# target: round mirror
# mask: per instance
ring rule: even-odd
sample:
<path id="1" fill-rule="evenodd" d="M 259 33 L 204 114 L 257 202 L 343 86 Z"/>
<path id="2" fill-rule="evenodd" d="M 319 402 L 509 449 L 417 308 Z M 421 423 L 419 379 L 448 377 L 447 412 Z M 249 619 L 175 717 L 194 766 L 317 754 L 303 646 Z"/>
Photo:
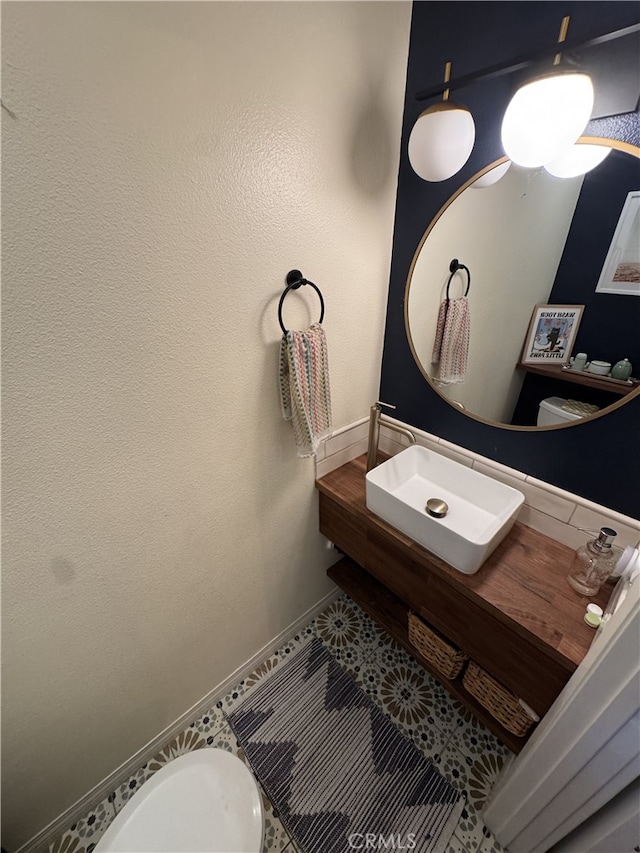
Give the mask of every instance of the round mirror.
<path id="1" fill-rule="evenodd" d="M 640 376 L 640 297 L 640 266 L 638 238 L 631 210 L 627 239 L 627 278 L 637 276 L 638 284 L 631 283 L 626 291 L 600 288 L 622 217 L 626 197 L 640 195 L 640 148 L 608 139 L 583 138 L 580 143 L 610 147 L 613 151 L 592 172 L 573 178 L 557 178 L 544 169 L 507 168 L 506 157 L 489 165 L 463 185 L 436 215 L 424 234 L 412 261 L 405 292 L 405 325 L 412 353 L 423 375 L 442 397 L 476 419 L 514 429 L 545 429 L 562 427 L 607 413 L 640 392 L 640 385 L 632 378 L 627 381 L 597 372 L 590 361 L 613 364 L 627 357 L 632 361 L 633 376 Z M 525 341 L 545 350 L 552 342 L 537 335 L 535 326 L 545 305 L 567 308 L 573 318 L 573 328 L 562 325 L 561 353 L 553 363 L 525 363 Z M 587 370 L 570 370 L 569 358 L 584 350 L 588 356 Z M 469 343 L 466 363 L 461 355 L 466 335 Z M 464 266 L 450 273 L 453 258 Z M 544 415 L 554 406 L 564 412 Z M 442 326 L 448 326 L 443 342 Z"/>

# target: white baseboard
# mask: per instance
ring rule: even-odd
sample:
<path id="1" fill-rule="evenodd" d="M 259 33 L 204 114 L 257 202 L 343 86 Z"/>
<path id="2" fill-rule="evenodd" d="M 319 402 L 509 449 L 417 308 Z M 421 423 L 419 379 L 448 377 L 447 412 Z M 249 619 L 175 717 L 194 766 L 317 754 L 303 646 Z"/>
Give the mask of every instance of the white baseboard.
<path id="1" fill-rule="evenodd" d="M 268 657 L 284 644 L 342 593 L 341 589 L 335 588 L 259 650 L 247 661 L 187 710 L 178 718 L 77 801 L 19 848 L 15 853 L 40 853 L 48 848 L 57 838 L 130 777 L 169 742 L 183 731 L 192 722 L 212 707 Z"/>

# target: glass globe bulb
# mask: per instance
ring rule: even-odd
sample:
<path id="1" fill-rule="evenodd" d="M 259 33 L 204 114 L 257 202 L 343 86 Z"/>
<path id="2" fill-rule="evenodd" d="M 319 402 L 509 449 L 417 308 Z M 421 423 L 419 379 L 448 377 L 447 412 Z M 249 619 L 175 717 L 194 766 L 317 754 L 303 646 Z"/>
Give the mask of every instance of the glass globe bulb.
<path id="1" fill-rule="evenodd" d="M 502 124 L 502 142 L 506 155 L 516 164 L 524 167 L 535 168 L 545 165 L 558 157 L 569 147 L 574 144 L 582 133 L 590 117 L 593 106 L 594 93 L 590 77 L 582 73 L 570 71 L 557 73 L 539 78 L 528 83 L 518 90 L 507 107 Z"/>
<path id="2" fill-rule="evenodd" d="M 466 108 L 448 101 L 443 101 L 430 107 L 419 116 L 411 132 L 408 145 L 408 154 L 411 165 L 418 176 L 427 181 L 438 182 L 448 179 L 458 172 L 468 160 L 475 141 L 475 124 L 470 112 Z"/>
<path id="3" fill-rule="evenodd" d="M 585 174 L 600 164 L 610 154 L 612 149 L 605 146 L 584 144 L 576 144 L 557 158 L 544 166 L 545 170 L 552 175 L 559 178 L 570 178 Z"/>
<path id="4" fill-rule="evenodd" d="M 504 176 L 511 166 L 511 161 L 507 161 L 499 165 L 488 171 L 469 186 L 476 189 L 485 188 L 493 185 L 499 181 Z"/>

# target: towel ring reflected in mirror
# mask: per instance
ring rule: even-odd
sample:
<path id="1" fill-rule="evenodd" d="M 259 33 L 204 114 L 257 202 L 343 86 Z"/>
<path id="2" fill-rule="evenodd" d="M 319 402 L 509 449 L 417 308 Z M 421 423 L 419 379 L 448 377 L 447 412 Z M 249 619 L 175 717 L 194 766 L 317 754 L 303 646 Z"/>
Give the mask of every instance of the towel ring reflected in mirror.
<path id="1" fill-rule="evenodd" d="M 462 215 L 459 208 L 450 210 L 455 201 L 480 178 L 508 162 L 505 156 L 485 166 L 460 186 L 439 210 L 426 229 L 417 247 L 410 266 L 405 288 L 404 311 L 405 330 L 412 355 L 422 375 L 436 393 L 459 413 L 485 424 L 515 431 L 543 431 L 564 428 L 602 417 L 640 395 L 640 386 L 636 386 L 611 404 L 607 403 L 608 395 L 603 395 L 602 408 L 594 413 L 573 421 L 546 425 L 523 425 L 510 423 L 513 413 L 508 411 L 511 400 L 504 406 L 508 414 L 502 419 L 482 412 L 482 405 L 476 408 L 460 393 L 462 385 L 444 387 L 438 386 L 430 359 L 439 305 L 448 284 L 444 275 L 429 279 L 425 273 L 446 269 L 450 259 L 459 252 L 474 269 L 474 317 L 471 323 L 471 339 L 484 333 L 487 346 L 492 348 L 496 357 L 501 353 L 501 333 L 485 332 L 473 323 L 476 318 L 483 322 L 488 312 L 498 315 L 505 301 L 518 296 L 516 285 L 522 268 L 515 259 L 507 271 L 514 276 L 513 287 L 496 297 L 495 291 L 487 296 L 487 275 L 475 268 L 478 264 L 477 252 L 468 252 L 464 244 L 465 234 L 471 232 L 480 217 L 485 222 L 491 186 L 471 191 L 472 200 L 467 193 Z M 620 168 L 629 169 L 635 182 L 640 166 L 640 147 L 617 140 L 597 137 L 582 137 L 579 143 L 604 146 L 613 149 L 611 157 L 606 158 L 600 169 L 610 160 L 619 164 Z M 518 171 L 523 182 L 528 181 L 527 189 L 533 197 L 539 182 L 541 203 L 544 186 L 538 170 L 516 170 L 512 167 L 506 174 L 516 171 L 509 180 L 514 183 L 502 184 L 504 178 L 494 184 L 495 210 L 499 210 L 498 203 L 511 186 L 515 186 Z M 512 353 L 502 358 L 506 385 L 513 400 L 517 401 L 524 374 L 515 368 L 521 355 Z M 483 382 L 493 389 L 498 381 L 493 369 L 484 367 L 481 359 L 474 359 L 470 351 L 470 364 L 475 362 L 480 371 L 480 382 L 468 379 L 468 395 L 480 395 Z M 504 244 L 499 233 L 496 246 L 482 245 L 485 255 L 502 261 L 502 276 L 505 272 Z M 510 302 L 503 312 L 503 329 L 508 326 L 508 331 L 521 327 L 514 304 Z M 519 310 L 527 316 L 522 321 L 521 347 L 524 340 L 533 305 L 524 309 L 524 297 Z M 562 396 L 579 399 L 583 386 L 563 382 L 567 390 Z M 568 182 L 546 176 L 555 183 L 556 192 L 570 192 L 556 189 L 561 183 L 568 187 Z M 554 282 L 557 269 L 557 263 L 548 282 L 547 296 Z M 455 390 L 464 401 L 454 400 L 447 394 Z M 569 233 L 574 208 L 565 223 Z M 574 206 L 582 186 L 581 178 L 575 194 Z M 596 286 L 599 270 L 594 270 L 593 291 Z M 634 365 L 634 375 L 640 374 L 640 363 Z M 422 252 L 430 236 L 434 237 L 427 250 Z M 476 218 L 469 219 L 470 212 L 475 210 Z M 541 303 L 549 302 L 547 297 L 536 300 Z M 558 250 L 561 258 L 565 240 Z M 630 166 L 624 166 L 625 153 Z M 495 280 L 500 280 L 498 267 Z M 453 274 L 453 260 L 449 269 Z M 542 253 L 545 258 L 552 253 Z M 461 221 L 460 215 L 468 217 Z M 549 222 L 550 231 L 554 226 Z"/>
<path id="2" fill-rule="evenodd" d="M 322 294 L 319 288 L 311 281 L 303 277 L 299 270 L 292 270 L 287 273 L 286 279 L 287 285 L 280 297 L 278 308 L 278 317 L 280 326 L 282 330 L 283 336 L 286 336 L 288 331 L 284 325 L 282 317 L 282 307 L 285 298 L 290 291 L 299 289 L 302 285 L 308 285 L 316 291 L 320 300 L 321 310 L 319 323 L 322 324 L 324 316 L 324 302 Z"/>
<path id="3" fill-rule="evenodd" d="M 449 265 L 450 275 L 448 279 L 446 287 L 445 312 L 445 322 L 447 314 L 450 298 L 450 288 L 451 282 L 457 272 L 461 270 L 466 271 L 467 277 L 467 283 L 464 295 L 465 299 L 468 296 L 471 282 L 471 276 L 469 268 L 464 264 L 460 263 L 458 259 L 454 258 Z"/>
<path id="4" fill-rule="evenodd" d="M 449 301 L 450 297 L 449 293 L 451 281 L 456 273 L 460 270 L 466 271 L 467 277 L 467 284 L 464 296 L 467 297 L 469 293 L 471 281 L 471 276 L 469 268 L 464 264 L 460 263 L 458 259 L 454 258 L 449 265 L 450 275 L 447 282 L 446 291 L 446 300 Z"/>

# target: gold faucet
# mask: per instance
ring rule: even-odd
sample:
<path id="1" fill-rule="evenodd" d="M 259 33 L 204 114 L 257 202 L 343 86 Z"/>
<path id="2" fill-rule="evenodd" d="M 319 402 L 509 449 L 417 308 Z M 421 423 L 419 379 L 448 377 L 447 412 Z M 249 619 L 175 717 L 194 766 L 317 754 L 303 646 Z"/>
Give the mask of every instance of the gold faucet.
<path id="1" fill-rule="evenodd" d="M 415 435 L 409 430 L 398 426 L 386 420 L 382 414 L 382 406 L 395 410 L 396 406 L 377 401 L 370 409 L 367 462 L 366 469 L 367 472 L 378 465 L 378 455 L 379 433 L 381 423 L 387 428 L 403 435 L 408 438 L 410 444 L 415 444 L 416 440 Z"/>

